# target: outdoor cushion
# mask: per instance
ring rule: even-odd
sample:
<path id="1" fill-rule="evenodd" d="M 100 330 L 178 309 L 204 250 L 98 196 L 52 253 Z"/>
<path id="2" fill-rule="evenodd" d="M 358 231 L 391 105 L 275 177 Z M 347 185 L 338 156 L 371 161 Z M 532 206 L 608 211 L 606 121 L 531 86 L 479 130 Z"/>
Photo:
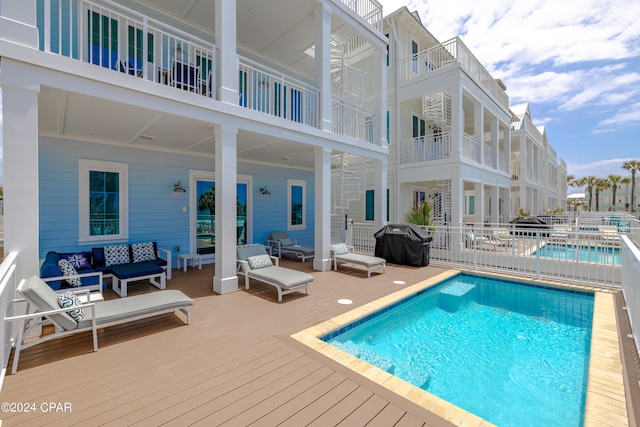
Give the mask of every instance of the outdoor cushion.
<path id="1" fill-rule="evenodd" d="M 247 260 L 251 269 L 259 269 L 267 267 L 272 266 L 273 264 L 269 255 L 265 254 L 261 255 L 252 256 L 248 257 Z"/>
<path id="2" fill-rule="evenodd" d="M 313 276 L 303 272 L 287 268 L 276 266 L 272 266 L 270 267 L 263 268 L 256 270 L 252 270 L 249 272 L 249 276 L 259 280 L 264 280 L 276 284 L 285 289 L 292 288 L 309 282 L 313 280 Z"/>
<path id="3" fill-rule="evenodd" d="M 349 250 L 347 245 L 343 243 L 338 244 L 332 245 L 332 249 L 335 255 L 339 255 L 348 254 Z"/>
<path id="4" fill-rule="evenodd" d="M 105 266 L 110 266 L 129 263 L 131 262 L 129 250 L 129 245 L 125 244 L 126 245 L 104 246 Z"/>
<path id="5" fill-rule="evenodd" d="M 120 279 L 127 279 L 136 277 L 141 276 L 145 276 L 162 273 L 163 269 L 154 263 L 152 262 L 142 262 L 138 263 L 134 263 L 114 265 L 111 268 L 114 275 Z"/>
<path id="6" fill-rule="evenodd" d="M 84 252 L 78 252 L 80 253 L 68 254 L 63 254 L 61 257 L 65 259 L 77 270 L 85 268 L 91 268 L 90 262 L 87 258 L 87 254 Z"/>
<path id="7" fill-rule="evenodd" d="M 83 304 L 73 291 L 65 291 L 65 292 L 58 294 L 58 305 L 62 308 L 68 308 L 77 307 Z M 82 308 L 77 309 L 68 312 L 71 317 L 78 322 L 82 320 L 84 316 L 84 312 Z"/>
<path id="8" fill-rule="evenodd" d="M 73 265 L 68 261 L 63 258 L 58 261 L 58 265 L 63 276 L 77 276 L 77 272 Z M 72 286 L 77 287 L 82 286 L 82 282 L 80 278 L 76 277 L 69 277 L 65 280 Z"/>
<path id="9" fill-rule="evenodd" d="M 154 292 L 132 296 L 125 298 L 105 301 L 95 305 L 96 323 L 98 326 L 104 324 L 121 321 L 138 317 L 143 317 L 161 311 L 167 311 L 193 305 L 194 301 L 179 290 L 162 290 L 164 291 Z M 78 323 L 79 328 L 91 326 L 91 320 L 89 317 Z"/>
<path id="10" fill-rule="evenodd" d="M 386 263 L 385 259 L 378 257 L 359 254 L 349 253 L 348 254 L 336 255 L 336 259 L 339 261 L 348 262 L 363 265 L 367 267 L 371 267 L 382 264 Z"/>
<path id="11" fill-rule="evenodd" d="M 26 279 L 21 290 L 26 299 L 30 300 L 42 311 L 56 310 L 60 308 L 58 301 L 58 294 L 37 276 L 32 276 Z M 71 330 L 77 328 L 77 322 L 66 312 L 51 314 L 51 318 L 59 325 L 66 330 Z"/>
<path id="12" fill-rule="evenodd" d="M 134 264 L 135 263 L 147 261 L 152 261 L 156 259 L 156 253 L 153 242 L 145 242 L 147 243 L 132 244 L 131 247 Z"/>

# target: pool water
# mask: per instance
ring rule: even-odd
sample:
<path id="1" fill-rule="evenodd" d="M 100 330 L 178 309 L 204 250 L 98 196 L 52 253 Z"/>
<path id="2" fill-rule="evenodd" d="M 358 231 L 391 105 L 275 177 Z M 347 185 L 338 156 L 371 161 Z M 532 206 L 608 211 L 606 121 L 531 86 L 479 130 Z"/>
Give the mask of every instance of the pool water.
<path id="1" fill-rule="evenodd" d="M 586 387 L 593 306 L 593 294 L 567 292 L 468 275 L 459 275 L 437 286 L 355 324 L 350 325 L 323 338 L 327 342 L 351 354 L 499 426 L 581 426 Z"/>
<path id="2" fill-rule="evenodd" d="M 538 256 L 561 260 L 572 261 L 592 262 L 610 265 L 620 265 L 620 248 L 605 247 L 597 246 L 582 246 L 559 244 L 546 244 L 531 255 Z"/>

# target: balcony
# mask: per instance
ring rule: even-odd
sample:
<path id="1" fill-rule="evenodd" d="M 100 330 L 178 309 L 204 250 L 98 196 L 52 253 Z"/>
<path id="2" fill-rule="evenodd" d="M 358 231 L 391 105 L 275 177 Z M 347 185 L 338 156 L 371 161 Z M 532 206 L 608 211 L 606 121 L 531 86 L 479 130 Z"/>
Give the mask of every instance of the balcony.
<path id="1" fill-rule="evenodd" d="M 40 37 L 40 50 L 86 62 L 137 78 L 143 79 L 216 99 L 215 75 L 217 50 L 215 45 L 157 21 L 125 7 L 109 3 L 109 7 L 83 0 L 44 0 L 37 10 L 37 19 Z"/>
<path id="2" fill-rule="evenodd" d="M 406 164 L 419 162 L 432 161 L 447 159 L 451 157 L 451 136 L 449 131 L 436 135 L 406 139 L 401 142 L 400 164 Z"/>
<path id="3" fill-rule="evenodd" d="M 405 82 L 426 76 L 436 71 L 447 67 L 454 64 L 458 64 L 478 83 L 491 95 L 492 95 L 499 104 L 508 109 L 509 105 L 508 95 L 498 82 L 494 79 L 458 37 L 436 46 L 422 51 L 402 60 L 399 65 L 400 69 L 400 81 Z"/>
<path id="4" fill-rule="evenodd" d="M 332 129 L 334 133 L 377 145 L 379 145 L 378 126 L 378 119 L 372 111 L 341 98 L 333 96 L 332 101 Z"/>
<path id="5" fill-rule="evenodd" d="M 354 12 L 363 18 L 367 22 L 380 32 L 383 30 L 383 10 L 381 4 L 374 0 L 341 0 L 341 2 Z"/>

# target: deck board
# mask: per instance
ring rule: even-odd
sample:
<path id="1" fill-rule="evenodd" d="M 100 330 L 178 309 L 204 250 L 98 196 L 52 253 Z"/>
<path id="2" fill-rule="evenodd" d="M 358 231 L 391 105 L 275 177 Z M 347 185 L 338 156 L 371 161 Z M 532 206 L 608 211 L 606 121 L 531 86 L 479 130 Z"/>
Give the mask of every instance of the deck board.
<path id="1" fill-rule="evenodd" d="M 342 425 L 452 426 L 450 422 L 431 414 L 426 417 L 424 408 L 398 396 L 337 363 L 294 342 L 289 336 L 389 294 L 444 272 L 447 268 L 432 266 L 419 268 L 389 265 L 385 274 L 373 274 L 370 279 L 361 271 L 341 267 L 339 271 L 314 272 L 311 264 L 282 259 L 282 265 L 310 273 L 314 276 L 309 295 L 298 293 L 287 295 L 279 303 L 274 287 L 251 281 L 251 289 L 245 290 L 242 281 L 240 291 L 225 295 L 215 295 L 212 290 L 213 265 L 206 265 L 201 269 L 175 270 L 166 288 L 180 289 L 195 299 L 190 325 L 185 325 L 183 314 L 169 314 L 108 328 L 99 332 L 99 351 L 94 353 L 90 334 L 79 334 L 40 345 L 22 352 L 17 374 L 6 376 L 0 396 L 1 402 L 69 402 L 73 408 L 71 413 L 3 413 L 2 426 L 139 425 L 190 425 L 261 426 Z M 130 295 L 158 291 L 145 282 L 130 287 Z M 612 392 L 609 381 L 592 385 L 605 397 Z M 341 298 L 352 299 L 353 305 L 341 305 L 336 302 Z M 118 298 L 112 291 L 106 291 L 105 298 Z M 397 280 L 405 281 L 403 285 L 393 284 Z"/>

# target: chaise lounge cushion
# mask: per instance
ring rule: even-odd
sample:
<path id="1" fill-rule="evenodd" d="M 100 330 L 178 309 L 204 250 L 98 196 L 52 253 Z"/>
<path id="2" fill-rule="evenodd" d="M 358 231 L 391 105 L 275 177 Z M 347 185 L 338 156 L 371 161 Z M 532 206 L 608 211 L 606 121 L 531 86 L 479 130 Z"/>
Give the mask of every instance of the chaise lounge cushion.
<path id="1" fill-rule="evenodd" d="M 125 298 L 105 301 L 95 305 L 96 319 L 96 325 L 108 324 L 138 317 L 144 317 L 155 312 L 168 311 L 193 305 L 194 301 L 179 290 L 162 290 L 164 291 L 154 292 L 132 296 Z M 91 318 L 86 318 L 77 324 L 79 328 L 91 326 Z"/>
<path id="2" fill-rule="evenodd" d="M 366 266 L 368 268 L 386 263 L 385 259 L 378 257 L 371 256 L 352 253 L 347 253 L 349 254 L 336 255 L 336 259 L 339 261 L 358 264 Z"/>
<path id="3" fill-rule="evenodd" d="M 250 271 L 249 276 L 256 279 L 270 282 L 276 284 L 284 289 L 288 289 L 297 287 L 313 280 L 313 276 L 303 272 L 287 268 L 276 266 L 273 266 Z"/>
<path id="4" fill-rule="evenodd" d="M 60 307 L 58 303 L 58 294 L 48 286 L 39 278 L 35 276 L 29 277 L 31 278 L 26 279 L 22 287 L 21 291 L 25 298 L 32 302 L 42 311 L 58 310 Z M 65 330 L 71 330 L 77 328 L 77 322 L 68 314 L 63 312 L 51 315 L 52 319 Z"/>

